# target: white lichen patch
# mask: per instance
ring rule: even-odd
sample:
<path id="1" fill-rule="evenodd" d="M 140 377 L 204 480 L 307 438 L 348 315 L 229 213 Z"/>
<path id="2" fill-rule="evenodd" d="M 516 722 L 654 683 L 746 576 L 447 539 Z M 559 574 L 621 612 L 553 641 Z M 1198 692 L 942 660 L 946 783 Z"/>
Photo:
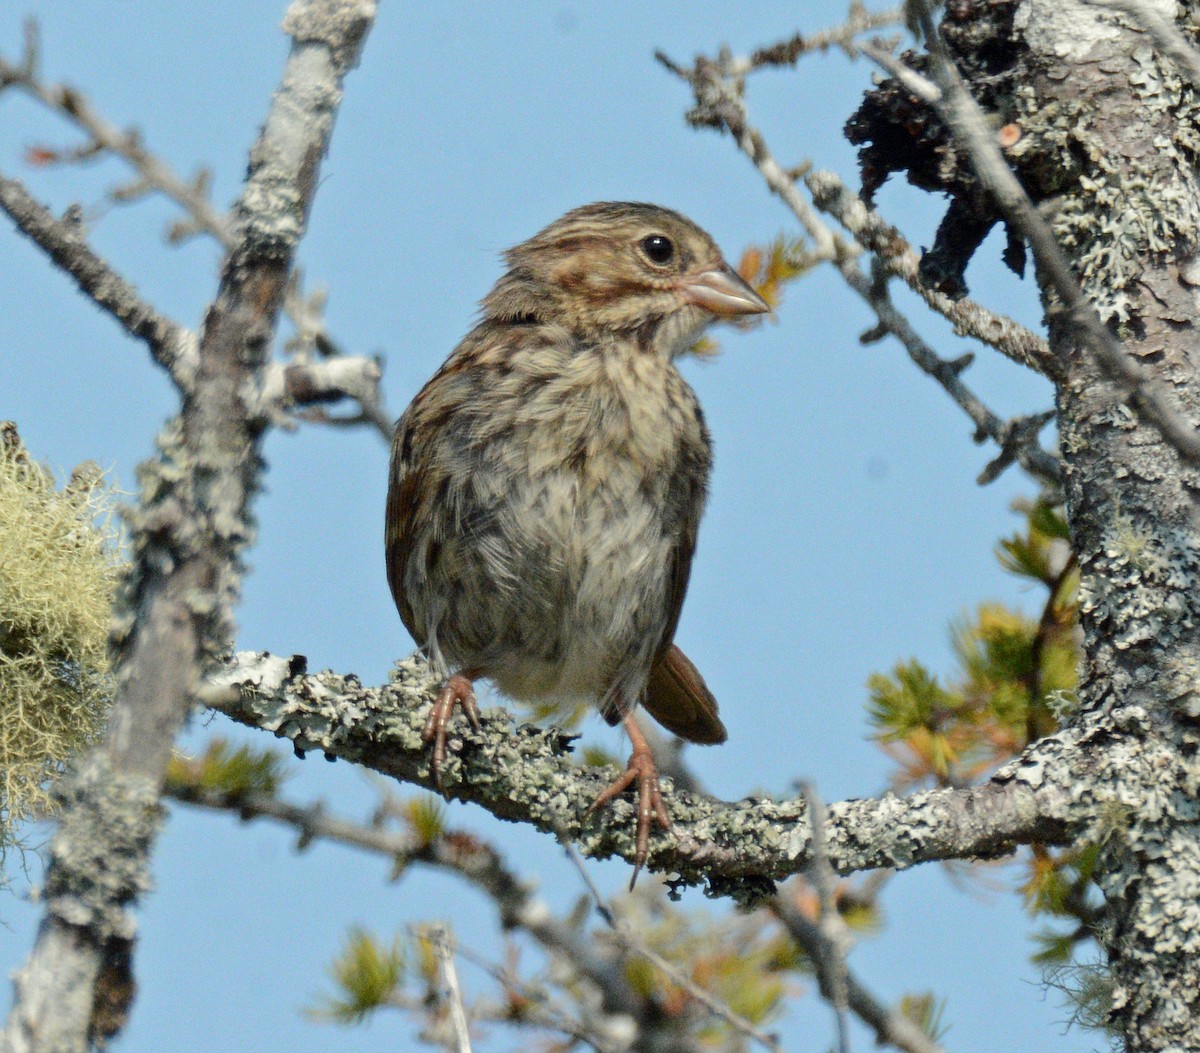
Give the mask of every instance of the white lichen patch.
<path id="1" fill-rule="evenodd" d="M 1014 27 L 1034 50 L 1070 61 L 1079 61 L 1086 58 L 1099 41 L 1113 40 L 1120 36 L 1120 31 L 1113 21 L 1113 16 L 1097 5 L 1073 0 L 1027 0 L 1018 7 L 1014 20 Z"/>

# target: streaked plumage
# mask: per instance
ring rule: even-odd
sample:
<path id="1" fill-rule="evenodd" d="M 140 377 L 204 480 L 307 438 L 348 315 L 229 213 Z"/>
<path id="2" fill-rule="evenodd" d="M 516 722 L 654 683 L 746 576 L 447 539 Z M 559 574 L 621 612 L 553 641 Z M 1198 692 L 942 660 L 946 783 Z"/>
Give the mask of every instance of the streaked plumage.
<path id="1" fill-rule="evenodd" d="M 767 306 L 728 268 L 711 238 L 683 216 L 649 204 L 601 203 L 575 210 L 505 255 L 509 270 L 483 302 L 483 317 L 414 400 L 396 427 L 386 520 L 388 577 L 402 620 L 449 683 L 426 731 L 435 742 L 434 771 L 444 757 L 445 724 L 457 703 L 474 712 L 468 680 L 486 676 L 512 698 L 542 701 L 593 699 L 612 724 L 624 718 L 639 700 L 665 727 L 695 742 L 720 742 L 726 737 L 713 700 L 693 666 L 672 644 L 688 580 L 711 462 L 709 438 L 697 400 L 673 362 L 716 316 L 763 312 Z M 638 864 L 644 856 L 651 815 L 669 827 L 644 738 L 627 720 L 635 755 L 613 793 L 637 779 L 640 798 Z"/>

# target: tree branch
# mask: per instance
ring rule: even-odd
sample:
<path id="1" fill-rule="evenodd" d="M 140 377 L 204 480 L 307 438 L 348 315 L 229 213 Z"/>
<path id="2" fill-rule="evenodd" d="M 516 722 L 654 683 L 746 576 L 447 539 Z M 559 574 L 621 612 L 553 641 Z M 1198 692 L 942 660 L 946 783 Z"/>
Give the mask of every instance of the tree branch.
<path id="1" fill-rule="evenodd" d="M 931 23 L 927 30 L 934 70 L 940 85 L 921 76 L 880 45 L 863 45 L 861 50 L 914 94 L 934 107 L 970 156 L 979 178 L 991 193 L 1004 215 L 1030 243 L 1039 265 L 1061 301 L 1076 330 L 1108 378 L 1118 384 L 1124 401 L 1159 431 L 1163 438 L 1191 463 L 1200 463 L 1200 434 L 1171 404 L 1166 387 L 1125 352 L 1084 294 L 1049 225 L 1043 219 L 1006 162 L 987 125 L 985 116 L 963 83 Z"/>
<path id="2" fill-rule="evenodd" d="M 423 836 L 416 830 L 397 830 L 386 824 L 388 817 L 407 818 L 399 806 L 386 798 L 370 822 L 357 822 L 331 814 L 320 801 L 302 807 L 265 792 L 240 792 L 200 783 L 203 761 L 198 761 L 187 778 L 172 778 L 167 784 L 166 796 L 186 805 L 236 815 L 241 821 L 268 819 L 295 830 L 300 851 L 317 838 L 376 854 L 389 862 L 393 879 L 412 865 L 426 865 L 452 873 L 474 885 L 494 902 L 504 929 L 519 929 L 599 990 L 606 1019 L 633 1018 L 644 1032 L 676 1027 L 631 987 L 623 970 L 614 968 L 610 957 L 580 929 L 555 917 L 531 886 L 512 871 L 500 854 L 482 839 L 443 828 L 431 836 Z M 943 1053 L 943 1049 L 903 1014 L 881 1003 L 850 971 L 847 975 L 847 1006 L 874 1032 L 877 1041 L 913 1053 Z M 816 960 L 824 944 L 818 925 L 795 906 L 790 896 L 780 892 L 767 906 L 810 958 Z M 661 1036 L 651 1043 L 660 1049 Z"/>
<path id="3" fill-rule="evenodd" d="M 901 869 L 929 860 L 1000 857 L 1029 841 L 1064 844 L 1078 825 L 1090 822 L 1098 803 L 1075 794 L 1066 758 L 1071 736 L 1063 734 L 1040 741 L 1021 759 L 981 786 L 836 803 L 827 809 L 829 863 L 840 873 L 882 867 Z M 307 676 L 302 659 L 242 652 L 211 676 L 199 695 L 203 702 L 240 723 L 289 739 L 300 752 L 315 751 L 363 765 L 386 776 L 434 791 L 428 750 L 420 735 L 437 681 L 418 655 L 398 663 L 392 682 L 382 688 L 366 688 L 354 677 L 325 672 Z M 606 770 L 581 767 L 570 759 L 571 738 L 555 730 L 515 724 L 507 710 L 486 710 L 479 733 L 456 721 L 442 775 L 446 798 L 478 803 L 492 814 L 573 840 L 587 856 L 634 858 L 633 805 L 624 799 L 590 816 L 587 807 L 612 776 Z M 771 883 L 802 872 L 811 859 L 811 835 L 805 800 L 746 799 L 732 804 L 677 790 L 669 795 L 674 833 L 652 836 L 648 867 L 739 900 L 756 901 L 771 891 Z"/>
<path id="4" fill-rule="evenodd" d="M 125 200 L 151 189 L 159 191 L 178 204 L 189 214 L 195 229 L 210 233 L 228 250 L 234 248 L 233 217 L 214 208 L 208 196 L 207 178 L 203 174 L 190 183 L 182 179 L 145 147 L 137 129 L 124 130 L 109 121 L 96 110 L 84 93 L 66 84 L 47 83 L 39 77 L 40 50 L 36 23 L 32 19 L 26 22 L 24 50 L 20 61 L 14 65 L 0 56 L 0 91 L 11 86 L 20 89 L 85 132 L 89 138 L 87 144 L 72 152 L 75 158 L 90 157 L 107 150 L 125 160 L 139 174 L 139 184 L 112 195 Z"/>
<path id="5" fill-rule="evenodd" d="M 92 1016 L 115 986 L 130 999 L 129 962 L 134 924 L 130 911 L 147 885 L 149 852 L 159 823 L 158 799 L 174 736 L 192 704 L 192 689 L 207 664 L 229 647 L 242 572 L 241 554 L 253 533 L 249 508 L 263 468 L 259 452 L 265 423 L 252 401 L 298 242 L 304 230 L 346 73 L 353 67 L 374 14 L 372 0 L 294 0 L 284 22 L 294 41 L 282 79 L 251 157 L 249 177 L 236 214 L 234 246 L 224 265 L 217 295 L 205 318 L 194 382 L 180 414 L 160 435 L 161 459 L 142 466 L 142 505 L 129 517 L 134 558 L 120 598 L 113 632 L 116 686 L 107 739 L 64 784 L 62 822 L 52 841 L 46 883 L 46 913 L 29 960 L 17 978 L 14 1001 L 0 1047 L 9 1053 L 76 1050 L 110 1035 L 97 1033 Z"/>
<path id="6" fill-rule="evenodd" d="M 108 152 L 122 159 L 138 174 L 135 184 L 109 191 L 110 201 L 127 202 L 156 191 L 183 209 L 188 218 L 174 223 L 167 236 L 176 243 L 199 232 L 210 235 L 227 251 L 234 249 L 236 212 L 223 213 L 214 207 L 209 196 L 209 174 L 204 170 L 189 182 L 178 175 L 165 161 L 147 148 L 138 129 L 121 129 L 100 113 L 84 92 L 68 84 L 47 82 L 39 75 L 40 51 L 36 23 L 31 19 L 26 23 L 25 46 L 20 62 L 13 64 L 0 55 L 0 89 L 17 88 L 79 128 L 89 139 L 83 147 L 51 153 L 53 161 L 78 160 Z M 294 361 L 286 369 L 310 373 L 311 379 L 301 380 L 299 373 L 291 373 L 293 388 L 301 386 L 316 393 L 310 401 L 299 398 L 278 399 L 272 406 L 271 376 L 267 377 L 266 408 L 275 423 L 290 427 L 292 422 L 284 410 L 345 396 L 359 402 L 359 414 L 335 417 L 315 410 L 303 415 L 306 420 L 338 426 L 368 424 L 386 441 L 390 441 L 394 421 L 385 409 L 379 385 L 380 367 L 374 359 L 346 354 L 326 328 L 323 317 L 324 295 L 321 291 L 303 296 L 298 269 L 293 269 L 282 306 L 297 331 L 286 347 Z M 190 338 L 190 359 L 181 359 L 184 379 L 191 379 L 187 369 L 195 370 L 194 336 Z M 337 359 L 340 364 L 324 368 L 323 363 L 310 361 L 313 349 L 323 359 Z M 345 381 L 339 391 L 335 377 Z"/>
<path id="7" fill-rule="evenodd" d="M 87 245 L 80 223 L 69 218 L 57 219 L 43 206 L 32 198 L 19 181 L 0 175 L 0 206 L 23 234 L 45 251 L 52 261 L 73 278 L 83 293 L 121 324 L 130 335 L 146 343 L 155 361 L 167 371 L 182 392 L 191 390 L 197 363 L 198 353 L 196 336 L 159 312 L 138 297 L 136 289 Z"/>
<path id="8" fill-rule="evenodd" d="M 1057 481 L 1061 475 L 1056 457 L 1029 442 L 1028 428 L 1020 434 L 1022 448 L 1019 457 L 1014 443 L 1018 433 L 984 406 L 958 376 L 970 359 L 953 363 L 942 359 L 921 339 L 907 319 L 892 305 L 883 282 L 869 280 L 855 261 L 861 247 L 830 230 L 806 203 L 795 186 L 795 176 L 785 171 L 774 157 L 760 132 L 750 125 L 739 85 L 727 75 L 723 62 L 700 57 L 692 69 L 681 67 L 660 52 L 656 56 L 665 67 L 688 83 L 698 104 L 687 116 L 690 124 L 727 130 L 762 175 L 768 186 L 785 201 L 816 243 L 816 257 L 830 259 L 849 286 L 874 310 L 881 329 L 896 336 L 917 365 L 939 382 L 976 425 L 977 434 L 992 438 L 1001 448 L 1001 456 L 980 478 L 988 482 L 999 473 L 994 468 L 1018 459 L 1034 475 L 1046 481 Z M 952 319 L 957 325 L 973 315 L 974 334 L 1027 366 L 1039 339 L 1012 320 L 960 305 Z M 1007 338 L 998 345 L 983 335 L 984 330 Z M 895 262 L 890 265 L 903 275 L 906 268 Z M 838 203 L 826 197 L 825 206 L 832 209 Z M 901 254 L 893 242 L 892 256 L 898 259 Z M 941 301 L 934 297 L 927 297 L 932 306 Z M 851 211 L 845 207 L 839 210 L 849 218 Z M 870 230 L 873 224 L 863 223 L 863 230 Z"/>
<path id="9" fill-rule="evenodd" d="M 972 337 L 1002 353 L 1011 360 L 1052 378 L 1058 373 L 1058 364 L 1044 339 L 1009 317 L 990 311 L 969 297 L 953 298 L 921 281 L 919 273 L 920 257 L 899 231 L 849 189 L 834 172 L 814 170 L 803 177 L 817 208 L 835 218 L 861 246 L 875 254 L 889 273 L 899 278 L 933 310 L 951 322 L 957 335 Z"/>

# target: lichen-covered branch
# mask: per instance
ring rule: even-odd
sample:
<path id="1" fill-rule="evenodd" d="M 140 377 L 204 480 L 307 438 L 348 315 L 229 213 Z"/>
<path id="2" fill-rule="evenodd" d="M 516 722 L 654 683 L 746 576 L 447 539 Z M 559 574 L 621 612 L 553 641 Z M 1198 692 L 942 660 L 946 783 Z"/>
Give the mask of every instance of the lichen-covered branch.
<path id="1" fill-rule="evenodd" d="M 52 261 L 73 278 L 81 290 L 122 325 L 130 335 L 146 343 L 156 361 L 169 373 L 181 390 L 190 390 L 197 359 L 197 342 L 194 334 L 162 315 L 138 296 L 135 288 L 87 244 L 81 222 L 67 218 L 56 218 L 30 195 L 19 182 L 0 174 L 0 207 L 12 219 L 18 230 L 40 247 Z"/>
<path id="2" fill-rule="evenodd" d="M 253 533 L 249 506 L 263 469 L 259 451 L 265 420 L 253 402 L 297 244 L 304 230 L 346 73 L 353 67 L 375 11 L 371 0 L 294 0 L 284 24 L 294 41 L 281 83 L 252 154 L 247 182 L 236 213 L 234 246 L 224 264 L 218 293 L 205 318 L 193 383 L 179 415 L 159 435 L 160 458 L 141 467 L 141 504 L 130 516 L 133 560 L 117 606 L 113 635 L 116 686 L 107 739 L 64 785 L 63 820 L 51 843 L 43 921 L 31 957 L 16 977 L 14 1001 L 0 1047 L 9 1053 L 80 1050 L 120 1027 L 124 1013 L 110 1010 L 131 998 L 129 963 L 134 925 L 130 911 L 147 884 L 149 850 L 158 825 L 157 802 L 173 740 L 191 704 L 193 688 L 214 657 L 229 648 L 242 573 L 241 554 Z"/>
<path id="3" fill-rule="evenodd" d="M 312 359 L 300 362 L 271 362 L 264 368 L 260 388 L 260 410 L 282 426 L 294 426 L 289 414 L 307 407 L 306 418 L 319 417 L 322 423 L 341 424 L 369 422 L 390 436 L 393 422 L 381 417 L 378 394 L 381 371 L 379 363 L 367 358 L 340 355 L 332 358 Z M 331 416 L 312 408 L 350 397 L 363 408 L 357 416 L 346 418 Z"/>
<path id="4" fill-rule="evenodd" d="M 1092 0 L 1097 4 L 1118 10 L 1130 16 L 1134 28 L 1144 29 L 1152 38 L 1159 51 L 1174 62 L 1179 69 L 1186 74 L 1194 86 L 1200 86 L 1200 50 L 1187 40 L 1177 24 L 1173 21 L 1174 5 L 1155 4 L 1152 0 Z"/>
<path id="5" fill-rule="evenodd" d="M 1027 756 L 980 787 L 835 803 L 827 809 L 828 859 L 839 872 L 882 867 L 902 868 L 935 859 L 998 857 L 1031 840 L 1060 844 L 1075 830 L 1093 824 L 1099 800 L 1075 796 L 1065 761 L 1070 739 L 1050 738 L 1039 743 Z M 400 781 L 435 790 L 421 733 L 436 684 L 426 664 L 417 655 L 398 663 L 392 682 L 379 688 L 367 688 L 355 678 L 327 672 L 307 675 L 302 660 L 242 652 L 204 685 L 201 700 L 239 722 L 290 740 L 294 747 L 352 761 Z M 611 773 L 578 765 L 570 756 L 571 739 L 558 731 L 517 724 L 505 709 L 485 711 L 480 733 L 457 721 L 442 779 L 447 798 L 478 803 L 497 817 L 526 823 L 576 843 L 587 856 L 634 858 L 632 803 L 622 800 L 596 814 L 587 814 L 590 803 Z M 810 860 L 810 831 L 805 800 L 746 799 L 732 804 L 675 789 L 669 796 L 674 834 L 653 836 L 647 867 L 740 899 L 756 900 L 769 891 L 771 883 L 801 872 Z"/>

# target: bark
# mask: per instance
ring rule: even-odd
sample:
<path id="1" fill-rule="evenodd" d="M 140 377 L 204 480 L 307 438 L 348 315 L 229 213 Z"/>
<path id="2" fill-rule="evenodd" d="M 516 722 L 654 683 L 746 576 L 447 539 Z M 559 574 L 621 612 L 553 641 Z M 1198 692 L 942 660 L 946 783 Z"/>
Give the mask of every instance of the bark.
<path id="1" fill-rule="evenodd" d="M 1105 795 L 1090 833 L 1104 846 L 1098 876 L 1109 905 L 1102 937 L 1115 980 L 1112 1013 L 1131 1050 L 1200 1049 L 1200 828 L 1197 824 L 1200 640 L 1200 548 L 1195 510 L 1200 476 L 1152 426 L 1122 403 L 1117 389 L 1080 344 L 1074 324 L 1051 307 L 1048 336 L 1066 374 L 1058 387 L 1059 425 L 1072 537 L 1081 568 L 1084 645 L 1081 722 L 1092 742 L 1090 784 Z M 1078 161 L 1076 176 L 1065 183 L 1054 226 L 1089 297 L 1135 358 L 1169 388 L 1177 412 L 1193 427 L 1200 418 L 1194 262 L 1200 230 L 1195 94 L 1128 19 L 1074 3 L 1039 3 L 1024 3 L 1017 25 L 1030 51 L 1022 125 L 1034 139 L 1062 142 Z"/>

